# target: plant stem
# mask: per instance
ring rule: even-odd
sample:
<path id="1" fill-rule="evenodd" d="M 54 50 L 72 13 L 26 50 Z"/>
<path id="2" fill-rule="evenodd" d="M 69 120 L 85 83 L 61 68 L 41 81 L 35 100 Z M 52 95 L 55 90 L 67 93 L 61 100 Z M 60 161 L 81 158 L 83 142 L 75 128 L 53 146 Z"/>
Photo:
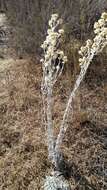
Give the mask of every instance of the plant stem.
<path id="1" fill-rule="evenodd" d="M 57 138 L 56 143 L 55 149 L 56 153 L 59 152 L 60 146 L 61 145 L 65 134 L 68 127 L 67 123 L 69 114 L 70 113 L 70 109 L 72 108 L 71 104 L 74 98 L 75 98 L 76 92 L 78 89 L 80 85 L 80 84 L 84 77 L 91 61 L 93 58 L 94 54 L 92 54 L 89 58 L 87 63 L 86 63 L 85 67 L 82 68 L 78 77 L 74 86 L 73 91 L 72 91 L 68 100 L 66 108 L 64 113 L 63 118 L 60 129 L 60 131 Z M 72 115 L 73 114 L 73 110 L 71 110 Z"/>
<path id="2" fill-rule="evenodd" d="M 47 135 L 48 147 L 49 157 L 53 162 L 54 158 L 54 132 L 53 128 L 52 113 L 52 106 L 53 108 L 52 104 L 53 106 L 52 97 L 52 89 L 51 85 L 47 87 Z"/>

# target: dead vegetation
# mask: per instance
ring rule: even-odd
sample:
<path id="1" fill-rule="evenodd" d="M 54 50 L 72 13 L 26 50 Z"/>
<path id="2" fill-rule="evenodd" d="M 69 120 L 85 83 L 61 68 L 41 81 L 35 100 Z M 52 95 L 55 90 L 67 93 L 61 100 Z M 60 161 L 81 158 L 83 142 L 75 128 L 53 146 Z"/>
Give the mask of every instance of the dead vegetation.
<path id="1" fill-rule="evenodd" d="M 45 131 L 42 124 L 42 107 L 40 87 L 41 75 L 41 69 L 39 63 L 32 62 L 31 60 L 12 60 L 2 61 L 0 65 L 0 77 L 1 81 L 0 86 L 0 155 L 0 190 L 40 190 L 43 182 L 43 180 L 50 169 L 50 164 L 47 158 L 47 151 Z M 96 81 L 90 88 L 89 82 L 87 77 L 81 87 L 79 94 L 81 105 L 81 113 L 76 126 L 77 115 L 74 115 L 74 120 L 69 122 L 69 128 L 62 148 L 65 156 L 69 163 L 70 169 L 70 176 L 69 181 L 71 185 L 72 189 L 79 190 L 87 189 L 88 190 L 107 190 L 107 142 L 106 140 L 107 136 L 106 117 L 107 119 L 106 110 L 106 80 L 102 81 L 104 86 L 98 86 Z M 63 81 L 62 78 L 56 86 L 55 97 L 55 103 L 53 119 L 57 121 L 55 122 L 56 134 L 59 126 L 59 122 L 62 116 L 66 101 L 68 95 L 71 87 L 71 84 L 67 86 L 68 82 L 67 76 L 64 76 Z M 92 87 L 96 82 L 97 88 Z M 88 77 L 90 77 L 90 73 L 88 70 Z M 94 112 L 98 113 L 96 118 Z M 101 92 L 104 92 L 103 97 Z M 102 65 L 99 70 L 102 68 Z M 103 124 L 105 120 L 105 124 Z"/>

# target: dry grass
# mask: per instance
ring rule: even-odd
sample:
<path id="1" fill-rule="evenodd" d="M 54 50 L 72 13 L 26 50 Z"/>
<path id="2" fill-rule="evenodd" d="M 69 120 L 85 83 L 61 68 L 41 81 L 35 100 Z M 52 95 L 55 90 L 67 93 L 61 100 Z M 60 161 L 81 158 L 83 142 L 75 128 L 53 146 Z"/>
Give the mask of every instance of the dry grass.
<path id="1" fill-rule="evenodd" d="M 49 173 L 51 167 L 47 157 L 47 149 L 45 132 L 41 122 L 42 108 L 40 87 L 41 75 L 41 69 L 39 63 L 33 63 L 29 60 L 14 60 L 4 61 L 0 63 L 0 77 L 1 81 L 0 86 L 0 154 L 0 190 L 40 190 L 46 174 Z M 69 127 L 62 149 L 71 164 L 71 177 L 69 181 L 73 190 L 107 190 L 107 152 L 106 145 L 107 129 L 104 124 L 102 131 L 102 126 L 97 125 L 97 120 L 89 110 L 98 111 L 99 104 L 101 108 L 106 104 L 106 98 L 96 94 L 96 90 L 90 89 L 89 90 L 86 82 L 81 89 L 80 94 L 80 102 L 85 102 L 84 107 L 81 106 L 82 110 L 78 120 L 79 125 L 76 126 L 75 122 L 77 119 L 77 115 L 75 115 L 74 119 L 69 121 Z M 63 114 L 66 102 L 66 100 L 70 90 L 70 86 L 67 86 L 69 80 L 64 77 L 63 83 L 61 79 L 55 89 L 55 102 L 53 119 L 57 121 L 55 123 L 56 133 L 58 132 L 59 122 Z M 100 113 L 103 117 L 100 117 L 99 121 L 103 123 L 106 121 L 106 110 L 100 109 Z M 100 87 L 98 87 L 99 91 L 100 93 Z M 86 113 L 86 107 L 88 111 Z"/>

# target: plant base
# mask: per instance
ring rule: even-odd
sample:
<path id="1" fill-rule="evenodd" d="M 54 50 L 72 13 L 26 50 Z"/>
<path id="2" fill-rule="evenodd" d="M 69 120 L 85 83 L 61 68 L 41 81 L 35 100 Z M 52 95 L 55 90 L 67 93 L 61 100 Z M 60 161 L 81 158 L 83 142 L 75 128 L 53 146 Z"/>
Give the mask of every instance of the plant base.
<path id="1" fill-rule="evenodd" d="M 65 180 L 63 176 L 57 176 L 53 175 L 55 176 L 47 176 L 45 180 L 44 186 L 44 190 L 71 190 L 70 186 L 67 180 Z"/>

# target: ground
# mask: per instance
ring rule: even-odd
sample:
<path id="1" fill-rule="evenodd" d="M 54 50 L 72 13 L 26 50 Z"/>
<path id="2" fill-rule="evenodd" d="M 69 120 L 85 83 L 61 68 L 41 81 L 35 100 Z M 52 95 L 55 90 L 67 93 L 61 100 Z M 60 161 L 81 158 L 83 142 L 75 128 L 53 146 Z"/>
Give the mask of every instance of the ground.
<path id="1" fill-rule="evenodd" d="M 32 61 L 31 59 L 19 60 L 7 59 L 9 60 L 1 60 L 0 65 L 0 132 L 0 190 L 41 190 L 45 176 L 49 174 L 51 170 L 51 165 L 47 157 L 48 156 L 45 130 L 43 126 L 42 115 L 43 114 L 41 96 L 41 82 L 42 72 L 40 63 L 36 61 Z M 69 125 L 62 147 L 66 159 L 68 160 L 70 168 L 70 175 L 69 182 L 73 190 L 107 190 L 107 132 L 107 101 L 106 97 L 107 93 L 107 79 L 105 74 L 107 71 L 105 66 L 102 71 L 99 64 L 98 68 L 96 65 L 90 68 L 87 76 L 82 84 L 77 97 L 73 104 L 74 108 L 74 115 L 72 121 L 70 116 L 68 124 Z M 55 99 L 54 111 L 53 118 L 55 126 L 55 132 L 57 135 L 59 128 L 60 120 L 63 114 L 63 111 L 66 105 L 67 99 L 73 85 L 69 84 L 69 79 L 64 72 L 63 76 L 56 85 L 54 93 Z M 97 76 L 95 76 L 95 71 L 97 67 Z M 102 84 L 100 78 L 100 73 L 102 77 Z"/>

